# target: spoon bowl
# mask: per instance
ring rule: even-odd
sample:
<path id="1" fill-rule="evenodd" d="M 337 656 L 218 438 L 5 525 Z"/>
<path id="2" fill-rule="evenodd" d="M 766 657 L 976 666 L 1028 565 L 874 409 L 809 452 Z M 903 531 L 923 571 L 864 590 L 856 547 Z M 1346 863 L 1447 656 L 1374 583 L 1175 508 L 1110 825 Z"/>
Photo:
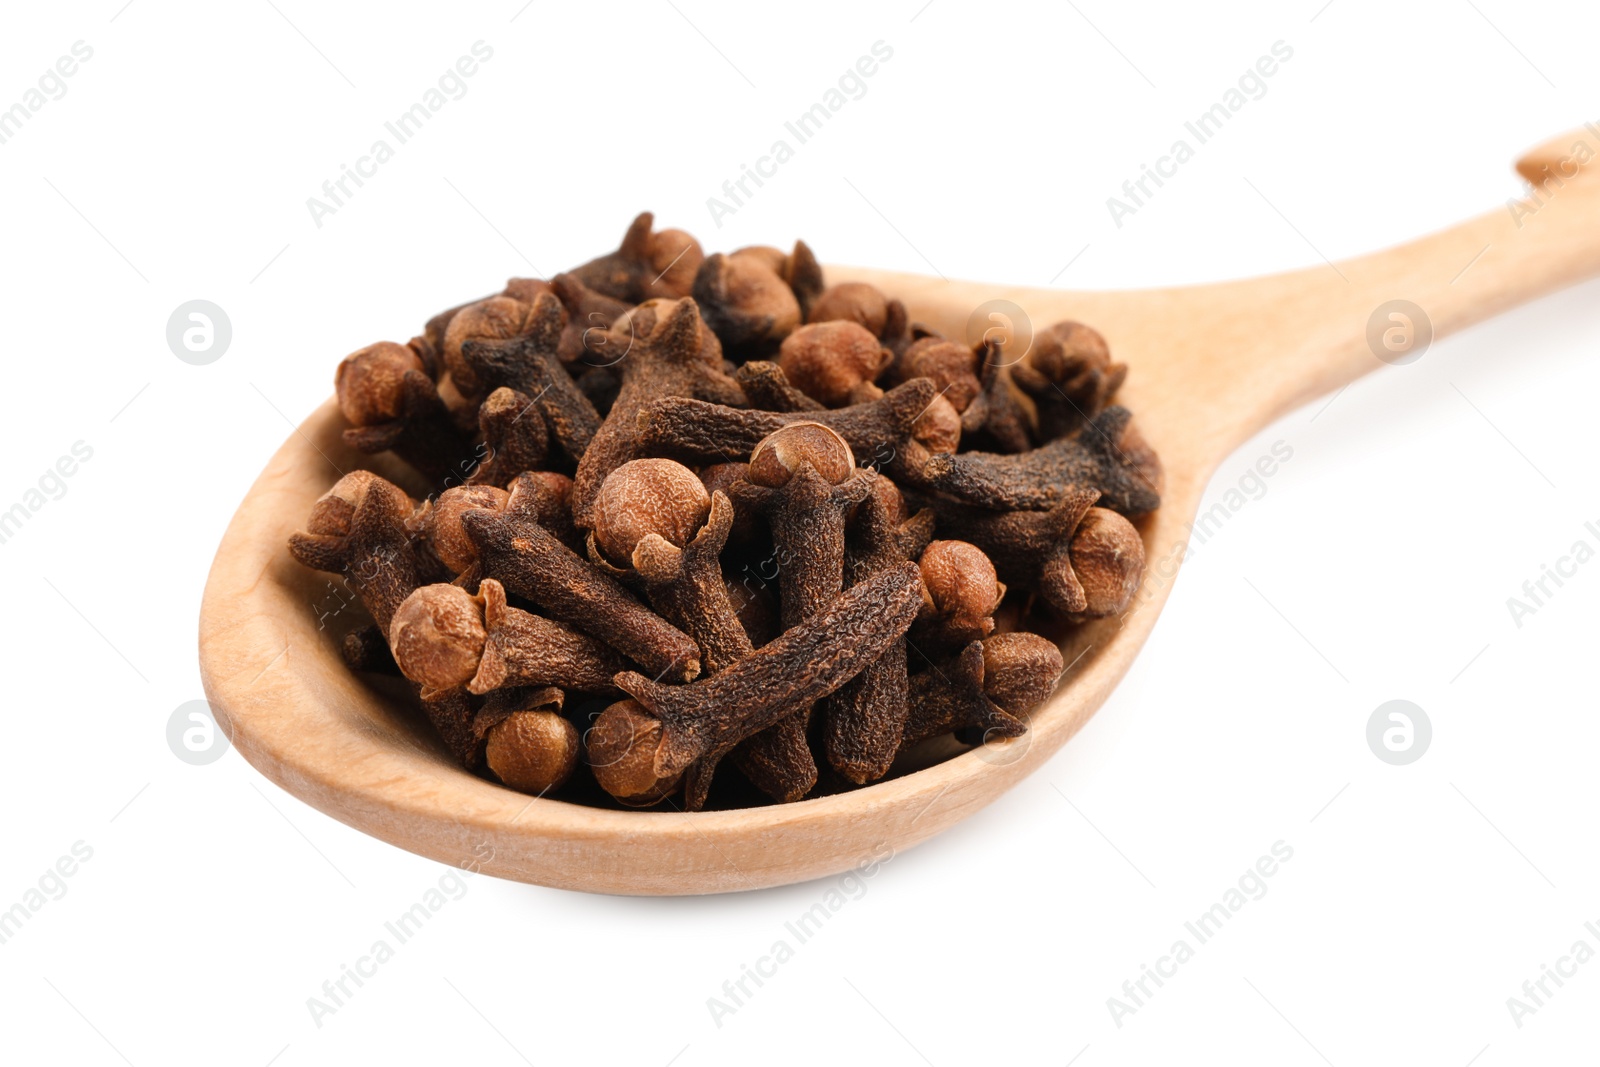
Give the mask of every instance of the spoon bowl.
<path id="1" fill-rule="evenodd" d="M 611 810 L 518 793 L 465 772 L 448 757 L 401 686 L 382 691 L 346 668 L 323 618 L 335 586 L 291 560 L 285 545 L 316 499 L 346 471 L 366 466 L 404 483 L 408 475 L 386 457 L 363 456 L 344 445 L 338 405 L 328 400 L 285 442 L 253 485 L 223 537 L 207 582 L 200 618 L 200 664 L 207 698 L 240 753 L 263 774 L 316 808 L 365 832 L 432 859 L 524 882 L 596 892 L 650 895 L 711 893 L 776 886 L 842 872 L 915 845 L 979 810 L 1042 765 L 1088 721 L 1129 669 L 1172 589 L 1205 485 L 1220 460 L 1273 418 L 1387 363 L 1406 363 L 1435 339 L 1600 272 L 1600 181 L 1575 161 L 1600 155 L 1600 132 L 1591 129 L 1560 136 L 1524 157 L 1517 169 L 1535 184 L 1554 174 L 1537 211 L 1517 217 L 1504 208 L 1389 251 L 1279 275 L 1204 286 L 1121 292 L 1075 292 L 988 285 L 842 267 L 827 270 L 828 281 L 865 280 L 905 302 L 912 318 L 957 339 L 990 324 L 1018 329 L 1020 308 L 1035 325 L 1071 318 L 1095 327 L 1132 372 L 1118 396 L 1166 467 L 1162 506 L 1139 523 L 1149 565 L 1133 604 L 1123 616 L 1075 628 L 1062 648 L 1068 667 L 1052 699 L 1034 711 L 1026 737 L 969 750 L 939 763 L 853 791 L 788 804 L 705 812 Z"/>

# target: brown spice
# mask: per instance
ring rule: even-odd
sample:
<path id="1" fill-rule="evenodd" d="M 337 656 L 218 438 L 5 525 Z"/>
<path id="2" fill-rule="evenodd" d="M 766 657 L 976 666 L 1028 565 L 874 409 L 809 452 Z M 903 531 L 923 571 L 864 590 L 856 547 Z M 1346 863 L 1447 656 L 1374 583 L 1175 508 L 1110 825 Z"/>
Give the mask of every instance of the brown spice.
<path id="1" fill-rule="evenodd" d="M 794 386 L 782 368 L 776 363 L 760 360 L 752 360 L 739 366 L 734 373 L 734 377 L 741 387 L 751 408 L 774 412 L 823 411 L 824 405 Z"/>
<path id="2" fill-rule="evenodd" d="M 994 565 L 986 554 L 975 545 L 959 540 L 936 540 L 929 544 L 919 560 L 924 589 L 924 604 L 910 638 L 926 656 L 943 655 L 989 635 L 995 627 L 993 615 L 1005 593 L 1006 586 L 998 581 Z"/>
<path id="3" fill-rule="evenodd" d="M 389 636 L 394 657 L 405 676 L 423 687 L 424 696 L 464 685 L 477 696 L 506 687 L 555 687 L 576 692 L 609 692 L 612 677 L 626 662 L 605 644 L 507 604 L 505 590 L 497 581 L 485 578 L 476 597 L 453 584 L 424 585 L 412 593 L 395 613 Z"/>
<path id="4" fill-rule="evenodd" d="M 609 335 L 615 343 L 633 345 L 620 365 L 622 388 L 607 418 L 580 461 L 574 479 L 572 510 L 578 526 L 592 529 L 594 499 L 607 475 L 625 462 L 645 455 L 638 447 L 638 412 L 651 400 L 661 397 L 692 397 L 724 403 L 743 403 L 743 395 L 737 384 L 723 372 L 717 335 L 705 327 L 694 300 L 686 299 L 654 306 L 644 333 L 628 338 L 613 330 Z"/>
<path id="5" fill-rule="evenodd" d="M 461 523 L 461 515 L 470 510 L 487 508 L 493 510 L 503 507 L 509 495 L 505 490 L 489 485 L 469 485 L 452 487 L 424 505 L 411 524 L 424 551 L 440 564 L 443 572 L 453 577 L 467 570 L 477 559 L 476 547 Z"/>
<path id="6" fill-rule="evenodd" d="M 648 458 L 626 462 L 606 477 L 595 500 L 591 545 L 597 546 L 605 561 L 618 568 L 629 568 L 640 540 L 652 533 L 681 550 L 704 524 L 710 509 L 710 497 L 700 479 L 688 468 L 670 459 Z"/>
<path id="7" fill-rule="evenodd" d="M 290 553 L 302 564 L 313 569 L 339 574 L 350 584 L 375 623 L 386 633 L 395 610 L 419 583 L 422 568 L 412 544 L 408 523 L 416 509 L 413 501 L 396 486 L 372 472 L 356 471 L 343 477 L 313 505 L 306 531 L 294 533 L 289 540 Z"/>
<path id="8" fill-rule="evenodd" d="M 788 424 L 760 442 L 752 452 L 745 482 L 731 486 L 731 496 L 766 516 L 780 564 L 778 576 L 782 626 L 791 629 L 830 603 L 843 588 L 845 515 L 870 492 L 871 479 L 857 471 L 849 445 L 834 431 L 813 421 Z M 735 756 L 741 771 L 776 800 L 790 802 L 804 796 L 815 785 L 817 771 L 805 738 L 809 714 L 804 711 L 751 738 Z"/>
<path id="9" fill-rule="evenodd" d="M 543 418 L 532 399 L 516 390 L 503 386 L 491 392 L 479 409 L 479 424 L 483 442 L 480 461 L 468 479 L 469 483 L 503 487 L 520 472 L 541 467 L 548 454 L 548 434 Z"/>
<path id="10" fill-rule="evenodd" d="M 878 659 L 823 702 L 823 742 L 829 765 L 853 784 L 862 785 L 885 776 L 900 745 L 904 722 L 909 710 L 906 638 L 901 636 Z M 872 478 L 871 492 L 857 510 L 847 541 L 845 577 L 849 589 L 918 556 L 931 539 L 935 515 L 927 508 L 908 518 L 899 492 L 887 477 Z"/>
<path id="11" fill-rule="evenodd" d="M 586 734 L 585 741 L 587 760 L 598 783 L 618 802 L 630 807 L 648 807 L 660 802 L 677 790 L 682 780 L 682 772 L 665 776 L 658 775 L 655 770 L 655 754 L 660 742 L 663 723 L 632 698 L 611 705 L 603 711 Z"/>
<path id="12" fill-rule="evenodd" d="M 1144 543 L 1131 523 L 1114 512 L 1092 506 L 1099 495 L 1093 490 L 1079 489 L 1066 492 L 1063 501 L 1049 511 L 998 512 L 964 506 L 947 506 L 941 510 L 941 530 L 975 543 L 992 559 L 999 576 L 1015 587 L 1033 591 L 1072 621 L 1117 614 L 1126 608 L 1143 575 Z"/>
<path id="13" fill-rule="evenodd" d="M 1075 322 L 1059 322 L 1035 336 L 1026 360 L 1012 369 L 1013 381 L 1033 400 L 1037 409 L 1040 441 L 1048 442 L 1074 432 L 1105 409 L 1126 378 L 1128 366 L 1112 361 L 1105 339 L 1091 328 Z"/>
<path id="14" fill-rule="evenodd" d="M 812 305 L 807 318 L 807 322 L 848 321 L 861 325 L 881 341 L 900 336 L 907 331 L 907 316 L 905 307 L 899 300 L 886 298 L 880 290 L 868 283 L 846 282 L 827 288 Z"/>
<path id="15" fill-rule="evenodd" d="M 512 484 L 510 497 L 502 511 L 466 511 L 461 520 L 478 549 L 479 561 L 473 570 L 499 581 L 509 591 L 533 603 L 552 618 L 600 639 L 658 676 L 680 682 L 696 677 L 700 670 L 700 652 L 692 639 L 637 602 L 618 582 L 590 565 L 539 523 L 538 490 L 525 485 L 526 473 Z"/>
<path id="16" fill-rule="evenodd" d="M 1150 511 L 1159 506 L 1162 477 L 1160 462 L 1131 425 L 1131 415 L 1126 408 L 1112 407 L 1105 410 L 1073 437 L 1059 439 L 1032 451 L 1016 455 L 977 452 L 937 455 L 921 471 L 925 485 L 961 501 L 998 511 L 1047 509 L 1076 489 L 1098 489 L 1106 506 L 1133 516 Z"/>
<path id="17" fill-rule="evenodd" d="M 336 392 L 341 411 L 352 426 L 342 434 L 348 445 L 369 455 L 391 450 L 431 480 L 451 475 L 459 459 L 468 451 L 435 382 L 425 373 L 422 361 L 410 347 L 382 341 L 345 357 L 336 374 Z"/>
<path id="18" fill-rule="evenodd" d="M 917 567 L 908 562 L 842 593 L 830 605 L 724 671 L 688 685 L 663 685 L 631 671 L 618 675 L 615 683 L 662 723 L 650 771 L 659 782 L 692 769 L 685 796 L 685 809 L 701 808 L 716 763 L 741 740 L 816 703 L 874 661 L 909 628 L 920 601 Z"/>
<path id="19" fill-rule="evenodd" d="M 654 298 L 674 299 L 687 296 L 703 257 L 699 244 L 692 236 L 681 230 L 669 229 L 652 233 L 654 216 L 647 211 L 637 216 L 630 225 L 618 249 L 568 272 L 590 289 L 619 300 L 634 303 Z"/>
<path id="20" fill-rule="evenodd" d="M 922 467 L 932 455 L 930 445 L 949 447 L 951 426 L 929 412 L 939 411 L 936 387 L 928 379 L 914 379 L 890 390 L 875 401 L 827 411 L 779 413 L 745 410 L 678 397 L 663 398 L 646 405 L 639 414 L 638 447 L 651 454 L 669 455 L 685 462 L 713 463 L 748 454 L 763 439 L 791 422 L 812 421 L 839 432 L 863 466 L 880 467 L 893 476 L 916 483 Z"/>
<path id="21" fill-rule="evenodd" d="M 1028 730 L 1026 715 L 1035 703 L 1047 696 L 1064 668 L 1058 648 L 1043 637 L 1025 632 L 1016 632 L 969 643 L 958 656 L 912 676 L 910 684 L 910 712 L 903 734 L 903 748 L 942 734 L 965 733 L 975 743 L 1020 736 Z M 1016 701 L 1025 697 L 1034 697 L 1023 704 Z"/>
<path id="22" fill-rule="evenodd" d="M 484 392 L 504 386 L 529 396 L 542 414 L 549 430 L 563 450 L 575 460 L 581 458 L 600 427 L 599 415 L 560 363 L 559 350 L 567 315 L 554 294 L 541 293 L 529 308 L 519 333 L 501 338 L 476 336 L 462 341 L 458 359 L 472 373 L 475 385 Z"/>
<path id="23" fill-rule="evenodd" d="M 693 294 L 707 323 L 735 358 L 760 358 L 775 350 L 780 342 L 802 322 L 799 302 L 794 292 L 778 273 L 758 256 L 729 256 L 718 253 L 706 258 L 694 281 Z"/>
<path id="24" fill-rule="evenodd" d="M 475 726 L 484 732 L 485 763 L 492 774 L 510 788 L 537 796 L 553 791 L 566 782 L 578 764 L 582 747 L 579 732 L 559 711 L 562 695 L 560 689 L 544 689 L 519 699 L 517 710 L 491 712 L 487 707 L 478 714 Z M 486 712 L 493 722 L 485 726 Z"/>
<path id="25" fill-rule="evenodd" d="M 778 365 L 794 386 L 826 407 L 838 407 L 879 398 L 884 393 L 874 382 L 894 357 L 867 329 L 853 322 L 837 321 L 802 326 L 784 338 L 779 349 Z"/>
<path id="26" fill-rule="evenodd" d="M 610 566 L 626 568 L 641 583 L 656 610 L 695 639 L 701 650 L 703 669 L 709 674 L 731 665 L 752 650 L 750 641 L 729 600 L 722 579 L 720 556 L 733 521 L 733 505 L 721 491 L 708 498 L 702 483 L 690 470 L 669 460 L 631 461 L 607 477 L 598 501 L 596 526 L 591 535 L 591 556 L 602 550 Z"/>

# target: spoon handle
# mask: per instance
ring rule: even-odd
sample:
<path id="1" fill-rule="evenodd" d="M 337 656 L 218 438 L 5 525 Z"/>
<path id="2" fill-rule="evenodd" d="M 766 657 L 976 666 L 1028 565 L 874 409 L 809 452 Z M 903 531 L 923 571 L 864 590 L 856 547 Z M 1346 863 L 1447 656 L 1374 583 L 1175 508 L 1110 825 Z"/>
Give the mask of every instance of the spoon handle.
<path id="1" fill-rule="evenodd" d="M 1260 308 L 1250 341 L 1212 348 L 1201 357 L 1210 381 L 1227 384 L 1190 408 L 1190 416 L 1214 429 L 1217 459 L 1239 440 L 1294 407 L 1339 388 L 1386 363 L 1403 364 L 1421 357 L 1429 343 L 1524 303 L 1600 274 L 1600 126 L 1595 125 L 1554 138 L 1522 157 L 1516 168 L 1533 186 L 1522 199 L 1458 225 L 1390 249 L 1289 274 L 1234 283 L 1218 288 L 1234 290 L 1220 303 L 1236 314 L 1242 302 Z"/>

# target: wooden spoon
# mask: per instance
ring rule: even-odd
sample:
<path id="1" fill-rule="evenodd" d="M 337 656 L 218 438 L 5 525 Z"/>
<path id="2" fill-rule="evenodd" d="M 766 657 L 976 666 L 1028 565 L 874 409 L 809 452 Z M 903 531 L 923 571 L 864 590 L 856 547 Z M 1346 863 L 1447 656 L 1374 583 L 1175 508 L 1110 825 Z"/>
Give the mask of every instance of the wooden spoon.
<path id="1" fill-rule="evenodd" d="M 625 894 L 696 894 L 774 886 L 837 873 L 919 843 L 982 808 L 1049 759 L 1098 709 L 1137 656 L 1172 586 L 1203 489 L 1216 466 L 1237 445 L 1277 416 L 1384 364 L 1375 354 L 1439 337 L 1600 272 L 1600 167 L 1576 168 L 1600 151 L 1600 131 L 1592 127 L 1553 140 L 1522 159 L 1517 168 L 1532 183 L 1549 181 L 1537 211 L 1517 219 L 1505 208 L 1384 253 L 1275 276 L 1189 288 L 1099 293 L 1009 288 L 847 268 L 829 270 L 829 281 L 866 280 L 904 301 L 914 319 L 961 338 L 974 312 L 990 301 L 1011 301 L 1040 326 L 1070 318 L 1095 326 L 1132 373 L 1120 397 L 1165 463 L 1167 478 L 1162 508 L 1145 523 L 1148 574 L 1128 616 L 1078 629 L 1063 651 L 1071 667 L 1054 697 L 1033 714 L 1031 735 L 1002 746 L 987 746 L 868 788 L 793 804 L 701 813 L 614 811 L 525 796 L 471 775 L 454 765 L 396 687 L 386 697 L 347 669 L 314 604 L 326 611 L 332 586 L 290 559 L 285 541 L 341 472 L 375 464 L 342 444 L 340 413 L 331 399 L 287 440 L 252 487 L 222 539 L 205 591 L 200 624 L 200 666 L 209 703 L 245 758 L 269 778 L 315 807 L 359 829 L 424 856 L 511 879 L 565 888 Z M 1385 306 L 1399 299 L 1423 309 L 1391 319 Z"/>

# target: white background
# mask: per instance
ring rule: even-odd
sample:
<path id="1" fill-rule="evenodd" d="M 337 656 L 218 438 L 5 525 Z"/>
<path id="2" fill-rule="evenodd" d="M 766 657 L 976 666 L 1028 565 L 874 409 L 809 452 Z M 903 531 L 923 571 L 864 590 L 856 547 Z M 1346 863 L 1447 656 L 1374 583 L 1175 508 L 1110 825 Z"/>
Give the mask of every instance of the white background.
<path id="1" fill-rule="evenodd" d="M 1600 315 L 1593 283 L 1516 311 L 1282 419 L 1221 465 L 1213 500 L 1279 440 L 1294 457 L 1191 559 L 1138 665 L 1082 734 L 1029 781 L 957 829 L 890 862 L 745 1005 L 716 1025 L 706 1003 L 835 883 L 703 899 L 636 900 L 572 894 L 478 877 L 320 1028 L 306 1004 L 449 871 L 331 821 L 263 780 L 235 752 L 204 768 L 179 762 L 164 739 L 172 710 L 200 696 L 194 622 L 211 553 L 237 502 L 277 443 L 328 394 L 337 358 L 377 338 L 406 339 L 437 309 L 609 249 L 637 209 L 697 232 L 709 250 L 806 238 L 826 261 L 1078 289 L 1186 283 L 1295 268 L 1384 246 L 1502 205 L 1522 189 L 1508 166 L 1518 151 L 1597 115 L 1599 17 L 1591 5 L 1343 0 L 1231 4 L 815 3 L 775 8 L 681 0 L 615 6 L 511 0 L 443 5 L 104 1 L 12 8 L 0 43 L 0 106 L 10 106 L 79 39 L 94 55 L 0 152 L 8 374 L 0 511 L 81 439 L 94 455 L 0 552 L 8 604 L 0 910 L 17 902 L 79 840 L 94 854 L 0 951 L 0 1045 L 8 1062 L 274 1064 L 373 1062 L 817 1063 L 1556 1063 L 1592 1057 L 1600 962 L 1586 965 L 1518 1028 L 1505 1002 L 1600 921 L 1600 867 L 1594 847 L 1597 562 L 1516 627 L 1505 603 L 1600 519 L 1592 459 Z M 1115 228 L 1104 203 L 1280 39 L 1295 51 L 1267 87 L 1138 214 Z M 719 230 L 704 203 L 881 39 L 894 55 L 830 124 Z M 305 205 L 479 39 L 494 56 L 397 156 L 318 229 Z M 1114 1024 L 1107 1002 L 1280 839 L 1294 859 L 1137 1013 Z M 232 347 L 209 367 L 180 363 L 164 342 L 168 314 L 195 297 L 221 304 L 233 323 Z M 1419 763 L 1392 768 L 1366 748 L 1367 717 L 1395 697 L 1425 708 L 1435 739 Z"/>

